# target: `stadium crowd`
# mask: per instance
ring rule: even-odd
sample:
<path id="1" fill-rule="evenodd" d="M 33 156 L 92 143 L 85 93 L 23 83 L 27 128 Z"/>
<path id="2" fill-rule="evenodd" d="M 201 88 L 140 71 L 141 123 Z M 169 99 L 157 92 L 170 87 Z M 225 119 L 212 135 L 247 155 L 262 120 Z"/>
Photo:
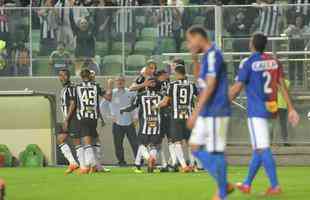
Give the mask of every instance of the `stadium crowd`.
<path id="1" fill-rule="evenodd" d="M 56 75 L 59 69 L 66 68 L 77 75 L 83 67 L 89 67 L 99 75 L 113 75 L 122 71 L 123 55 L 123 43 L 125 47 L 126 72 L 138 71 L 141 67 L 141 63 L 151 57 L 155 57 L 164 53 L 174 53 L 185 52 L 184 31 L 193 24 L 198 24 L 206 26 L 213 41 L 215 36 L 215 13 L 213 8 L 209 7 L 201 8 L 197 7 L 189 8 L 181 6 L 186 5 L 242 5 L 247 4 L 253 6 L 247 7 L 233 7 L 233 9 L 223 9 L 223 38 L 229 38 L 233 45 L 228 51 L 239 52 L 245 52 L 249 36 L 256 31 L 262 32 L 269 36 L 289 36 L 289 46 L 287 50 L 294 51 L 302 51 L 309 48 L 309 11 L 306 0 L 277 1 L 273 0 L 250 0 L 246 1 L 230 0 L 192 0 L 185 2 L 178 0 L 140 0 L 117 1 L 111 0 L 87 0 L 83 1 L 73 0 L 44 0 L 32 1 L 31 24 L 29 9 L 11 9 L 20 6 L 29 6 L 29 1 L 7 1 L 1 0 L 0 5 L 2 7 L 0 15 L 0 40 L 4 41 L 6 45 L 2 49 L 0 54 L 1 58 L 0 76 Z M 300 61 L 289 61 L 289 75 L 292 82 L 301 85 L 304 78 L 304 62 Z M 139 9 L 139 7 L 122 9 L 121 6 L 161 6 L 152 8 Z M 128 64 L 131 55 L 141 55 L 137 57 L 133 64 Z M 111 63 L 117 63 L 116 72 L 112 71 L 109 67 Z M 292 55 L 291 59 L 303 59 L 306 55 Z M 278 6 L 283 3 L 298 4 L 294 6 Z M 234 60 L 240 60 L 244 56 L 234 56 Z M 233 66 L 237 70 L 237 61 Z"/>

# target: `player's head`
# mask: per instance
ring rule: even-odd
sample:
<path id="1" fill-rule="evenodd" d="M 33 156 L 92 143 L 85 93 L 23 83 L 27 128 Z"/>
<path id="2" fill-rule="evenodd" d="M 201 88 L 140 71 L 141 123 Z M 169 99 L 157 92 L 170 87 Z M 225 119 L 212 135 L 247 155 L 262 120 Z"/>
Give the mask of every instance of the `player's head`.
<path id="1" fill-rule="evenodd" d="M 80 76 L 83 81 L 90 81 L 91 79 L 91 73 L 89 69 L 85 68 L 86 69 L 82 69 L 80 73 Z"/>
<path id="2" fill-rule="evenodd" d="M 180 64 L 178 64 L 175 68 L 175 76 L 177 80 L 180 80 L 185 79 L 186 75 L 186 70 L 184 65 Z"/>
<path id="3" fill-rule="evenodd" d="M 157 63 L 153 60 L 148 60 L 147 63 L 144 74 L 147 76 L 154 76 L 155 73 L 157 69 Z"/>
<path id="4" fill-rule="evenodd" d="M 57 50 L 60 52 L 64 52 L 65 48 L 65 44 L 62 42 L 58 42 L 57 46 Z"/>
<path id="5" fill-rule="evenodd" d="M 70 71 L 67 69 L 61 69 L 58 74 L 58 77 L 60 81 L 63 85 L 67 84 L 70 80 Z"/>
<path id="6" fill-rule="evenodd" d="M 250 50 L 253 52 L 258 52 L 263 53 L 265 50 L 267 43 L 268 39 L 267 41 L 267 36 L 266 36 L 262 33 L 254 33 L 252 37 L 251 36 L 250 45 Z"/>
<path id="7" fill-rule="evenodd" d="M 177 65 L 180 65 L 178 64 L 185 66 L 185 61 L 183 59 L 177 58 L 178 59 L 174 59 L 170 66 L 171 67 L 171 71 L 174 72 Z"/>
<path id="8" fill-rule="evenodd" d="M 90 80 L 95 81 L 96 78 L 96 74 L 94 70 L 90 70 Z"/>
<path id="9" fill-rule="evenodd" d="M 160 84 L 158 80 L 154 77 L 151 77 L 147 79 L 149 80 L 153 80 L 154 81 L 152 85 L 151 83 L 151 86 L 147 87 L 146 89 L 150 91 L 159 91 L 160 89 Z"/>
<path id="10" fill-rule="evenodd" d="M 165 81 L 169 79 L 169 75 L 167 71 L 165 70 L 160 70 L 156 72 L 155 75 L 157 79 L 157 80 L 161 81 Z"/>
<path id="11" fill-rule="evenodd" d="M 79 22 L 79 26 L 80 30 L 85 31 L 88 29 L 89 24 L 87 20 L 88 19 L 82 18 L 80 18 Z"/>
<path id="12" fill-rule="evenodd" d="M 118 89 L 123 89 L 125 86 L 125 77 L 123 75 L 119 75 L 115 80 L 116 86 Z"/>
<path id="13" fill-rule="evenodd" d="M 196 25 L 194 25 L 188 29 L 186 35 L 188 49 L 193 53 L 202 53 L 206 48 L 206 47 L 210 45 L 210 42 L 207 31 L 204 27 Z"/>

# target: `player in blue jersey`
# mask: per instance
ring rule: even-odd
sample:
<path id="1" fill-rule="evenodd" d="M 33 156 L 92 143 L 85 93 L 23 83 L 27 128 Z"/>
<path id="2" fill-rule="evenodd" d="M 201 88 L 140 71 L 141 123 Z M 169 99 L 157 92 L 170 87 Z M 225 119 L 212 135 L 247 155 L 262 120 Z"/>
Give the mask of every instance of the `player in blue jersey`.
<path id="1" fill-rule="evenodd" d="M 190 118 L 188 119 L 187 124 L 189 128 L 193 129 L 189 142 L 193 155 L 199 159 L 202 162 L 203 166 L 216 181 L 219 191 L 214 195 L 213 200 L 225 200 L 229 192 L 233 191 L 233 187 L 227 183 L 226 173 L 227 169 L 227 164 L 224 155 L 226 144 L 226 135 L 231 111 L 230 106 L 230 102 L 228 96 L 228 84 L 226 66 L 221 51 L 208 39 L 207 32 L 203 27 L 197 26 L 193 26 L 188 30 L 186 35 L 189 49 L 193 54 L 204 53 L 202 60 L 198 82 L 198 87 L 200 92 L 197 104 Z M 207 150 L 202 149 L 205 145 Z"/>
<path id="2" fill-rule="evenodd" d="M 270 131 L 268 127 L 268 120 L 276 115 L 277 111 L 277 93 L 279 88 L 282 93 L 284 98 L 288 106 L 288 119 L 293 126 L 297 125 L 299 121 L 299 117 L 295 109 L 289 96 L 288 91 L 284 82 L 282 67 L 278 60 L 269 55 L 264 52 L 267 42 L 267 37 L 260 33 L 257 33 L 252 36 L 250 43 L 250 48 L 252 55 L 241 62 L 236 82 L 230 89 L 229 96 L 232 101 L 241 91 L 245 86 L 248 106 L 247 110 L 248 114 L 248 123 L 251 140 L 253 148 L 253 154 L 249 169 L 248 175 L 244 182 L 237 184 L 238 189 L 244 193 L 250 193 L 252 182 L 262 164 L 271 183 L 271 187 L 266 191 L 265 195 L 276 195 L 281 193 L 281 189 L 278 180 L 276 170 L 276 165 L 270 149 L 270 144 L 269 137 Z"/>

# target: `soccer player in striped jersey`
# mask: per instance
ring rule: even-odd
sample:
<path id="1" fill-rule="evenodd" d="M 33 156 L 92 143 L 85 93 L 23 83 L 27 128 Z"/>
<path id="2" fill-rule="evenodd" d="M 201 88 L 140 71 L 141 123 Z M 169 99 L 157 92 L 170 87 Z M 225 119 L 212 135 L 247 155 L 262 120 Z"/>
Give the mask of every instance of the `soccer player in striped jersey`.
<path id="1" fill-rule="evenodd" d="M 83 162 L 83 149 L 80 144 L 80 131 L 79 126 L 76 115 L 75 91 L 75 87 L 70 80 L 70 73 L 68 69 L 63 69 L 59 71 L 58 77 L 63 87 L 61 90 L 60 99 L 60 103 L 64 121 L 63 124 L 58 124 L 56 128 L 58 144 L 59 147 L 64 156 L 69 163 L 68 169 L 66 170 L 66 174 L 72 173 L 75 170 L 79 168 L 79 164 L 75 159 L 68 144 L 67 145 L 66 140 L 69 135 L 73 138 L 73 142 L 75 146 L 79 162 Z"/>
<path id="2" fill-rule="evenodd" d="M 243 183 L 238 183 L 237 186 L 243 193 L 250 193 L 252 182 L 262 164 L 272 186 L 266 191 L 266 195 L 276 195 L 281 193 L 281 189 L 278 180 L 276 170 L 276 166 L 270 147 L 270 132 L 268 122 L 270 119 L 276 115 L 278 109 L 277 104 L 277 98 L 278 90 L 279 88 L 288 106 L 288 119 L 293 126 L 297 125 L 299 121 L 299 117 L 295 109 L 289 96 L 287 88 L 284 81 L 283 73 L 283 69 L 279 61 L 272 56 L 264 53 L 265 48 L 267 44 L 267 37 L 261 33 L 257 33 L 252 36 L 250 43 L 250 47 L 252 54 L 250 57 L 243 60 L 240 65 L 238 75 L 236 79 L 236 83 L 230 88 L 230 99 L 233 100 L 241 91 L 245 87 L 247 98 L 248 125 L 253 149 L 252 159 L 250 163 L 248 175 Z"/>
<path id="3" fill-rule="evenodd" d="M 193 129 L 189 142 L 194 156 L 198 158 L 202 162 L 203 166 L 216 181 L 219 191 L 214 195 L 213 200 L 226 200 L 228 193 L 233 191 L 233 188 L 231 184 L 227 184 L 227 165 L 224 154 L 226 147 L 226 137 L 231 110 L 228 95 L 228 83 L 226 65 L 222 53 L 210 40 L 205 29 L 199 26 L 193 26 L 188 30 L 186 35 L 189 49 L 193 53 L 204 53 L 202 60 L 198 82 L 198 87 L 200 87 L 200 92 L 196 106 L 187 122 L 188 127 Z M 201 149 L 202 146 L 206 146 L 207 151 Z"/>
<path id="4" fill-rule="evenodd" d="M 159 85 L 157 81 L 153 86 L 147 87 L 145 91 L 138 93 L 131 105 L 128 107 L 120 110 L 121 114 L 125 112 L 130 112 L 139 107 L 139 129 L 138 136 L 140 145 L 139 146 L 135 162 L 136 168 L 135 172 L 141 173 L 141 162 L 142 158 L 148 161 L 148 172 L 153 172 L 156 162 L 157 154 L 157 150 L 162 141 L 162 138 L 160 134 L 161 120 L 160 112 L 153 109 L 153 106 L 157 105 L 162 99 L 159 89 Z M 151 81 L 156 81 L 155 79 Z"/>
<path id="5" fill-rule="evenodd" d="M 185 160 L 183 151 L 182 144 L 187 142 L 190 136 L 190 131 L 186 125 L 186 121 L 191 114 L 194 106 L 194 99 L 197 94 L 197 90 L 195 84 L 188 80 L 186 76 L 185 66 L 180 64 L 175 67 L 175 73 L 176 81 L 171 82 L 168 87 L 165 98 L 159 103 L 158 107 L 162 108 L 171 105 L 172 116 L 169 122 L 171 124 L 169 133 L 168 137 L 169 143 L 169 150 L 172 162 L 173 167 L 176 168 L 178 161 L 180 163 L 182 172 L 190 172 L 191 168 L 187 165 Z"/>
<path id="6" fill-rule="evenodd" d="M 101 89 L 98 84 L 91 80 L 91 72 L 87 69 L 83 69 L 80 74 L 82 81 L 81 83 L 76 85 L 77 118 L 78 118 L 80 124 L 81 136 L 83 139 L 84 144 L 85 166 L 80 166 L 80 173 L 82 174 L 96 172 L 96 166 L 98 163 L 95 152 L 93 144 L 94 138 L 98 138 L 97 127 L 97 122 L 99 115 L 99 94 L 101 94 Z"/>

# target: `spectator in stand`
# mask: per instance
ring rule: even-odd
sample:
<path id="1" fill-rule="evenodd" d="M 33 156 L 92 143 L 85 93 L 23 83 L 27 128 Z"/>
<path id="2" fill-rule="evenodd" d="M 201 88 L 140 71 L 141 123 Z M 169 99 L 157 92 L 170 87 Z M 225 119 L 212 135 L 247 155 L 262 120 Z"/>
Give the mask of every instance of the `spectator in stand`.
<path id="1" fill-rule="evenodd" d="M 259 17 L 257 22 L 256 20 L 256 25 L 255 23 L 253 28 L 252 26 L 252 30 L 256 30 L 263 33 L 268 36 L 278 36 L 279 34 L 280 17 L 281 13 L 281 7 L 275 4 L 275 0 L 257 0 L 257 3 L 259 11 Z"/>
<path id="2" fill-rule="evenodd" d="M 115 31 L 116 35 L 116 40 L 121 41 L 122 41 L 123 33 L 125 34 L 126 42 L 131 44 L 131 51 L 133 51 L 136 40 L 136 10 L 133 8 L 129 8 L 127 9 L 118 9 L 114 18 L 115 22 L 115 26 L 113 26 L 117 29 Z M 116 0 L 116 5 L 119 6 L 124 6 L 128 7 L 133 6 L 138 6 L 138 1 L 134 0 Z M 132 52 L 127 52 L 130 53 Z"/>
<path id="3" fill-rule="evenodd" d="M 57 9 L 55 9 L 55 11 L 58 17 L 59 21 L 57 33 L 57 38 L 59 43 L 60 41 L 66 44 L 70 49 L 70 50 L 74 50 L 75 43 L 74 42 L 74 38 L 70 22 L 69 11 L 71 11 L 67 8 L 70 7 L 74 6 L 74 0 L 58 0 L 56 4 L 55 3 L 55 8 L 59 8 Z"/>
<path id="4" fill-rule="evenodd" d="M 40 28 L 41 32 L 40 45 L 40 51 L 39 51 L 41 56 L 46 56 L 51 54 L 51 52 L 55 50 L 57 46 L 57 33 L 58 23 L 59 23 L 57 14 L 55 9 L 49 8 L 46 7 L 53 7 L 53 0 L 45 0 L 44 4 L 44 8 L 39 9 L 37 13 L 40 18 Z"/>
<path id="5" fill-rule="evenodd" d="M 290 51 L 304 51 L 306 45 L 306 41 L 308 40 L 310 35 L 309 28 L 304 22 L 304 17 L 301 15 L 295 17 L 295 23 L 288 26 L 288 27 L 284 32 L 285 35 L 289 36 L 290 40 Z M 298 85 L 302 85 L 303 81 L 304 68 L 304 64 L 303 61 L 290 61 L 289 66 L 289 79 L 291 80 L 292 84 L 293 85 L 297 84 Z M 292 59 L 303 59 L 305 55 L 293 55 L 289 57 Z"/>
<path id="6" fill-rule="evenodd" d="M 0 76 L 7 76 L 11 75 L 11 69 L 9 65 L 9 61 L 8 61 L 9 59 L 6 48 L 6 42 L 1 40 L 0 41 Z"/>
<path id="7" fill-rule="evenodd" d="M 172 10 L 172 18 L 173 16 L 172 27 L 173 37 L 175 41 L 176 53 L 180 52 L 181 45 L 182 41 L 181 40 L 182 22 L 182 17 L 184 9 L 182 8 L 183 4 L 181 0 L 170 0 L 169 2 L 168 0 L 168 5 L 174 7 L 167 8 Z"/>
<path id="8" fill-rule="evenodd" d="M 231 36 L 234 38 L 233 41 L 232 45 L 234 53 L 235 52 L 246 52 L 249 50 L 248 49 L 249 40 L 244 38 L 248 38 L 251 24 L 248 23 L 245 13 L 243 9 L 239 9 L 235 17 L 234 16 L 234 21 L 227 27 L 227 31 L 230 32 Z M 233 56 L 233 59 L 238 61 L 234 63 L 235 75 L 239 69 L 239 66 L 240 60 L 244 57 L 240 56 Z"/>
<path id="9" fill-rule="evenodd" d="M 30 51 L 26 48 L 25 44 L 21 42 L 16 47 L 15 45 L 11 51 L 10 58 L 11 56 L 11 64 L 14 69 L 14 74 L 20 76 L 29 76 L 30 70 Z"/>
<path id="10" fill-rule="evenodd" d="M 79 74 L 80 71 L 85 59 L 92 58 L 96 57 L 95 56 L 95 45 L 96 27 L 90 23 L 87 19 L 83 18 L 80 18 L 80 19 L 76 25 L 73 15 L 73 9 L 70 9 L 70 19 L 71 27 L 75 36 L 76 41 L 75 58 L 75 74 Z"/>
<path id="11" fill-rule="evenodd" d="M 97 31 L 96 39 L 99 41 L 105 41 L 108 45 L 108 52 L 111 52 L 112 48 L 112 39 L 110 38 L 113 38 L 112 34 L 113 20 L 113 16 L 115 13 L 116 9 L 106 8 L 108 9 L 95 9 L 94 14 L 94 20 L 95 26 L 97 29 L 96 33 Z M 105 6 L 109 7 L 114 6 L 113 2 L 110 0 L 100 0 L 98 5 L 96 6 L 101 7 L 105 7 Z M 104 55 L 99 55 L 102 56 Z"/>
<path id="12" fill-rule="evenodd" d="M 52 74 L 55 76 L 57 76 L 61 70 L 65 69 L 69 70 L 70 66 L 72 63 L 71 56 L 69 52 L 65 51 L 65 45 L 63 42 L 59 42 L 58 45 L 57 50 L 53 51 L 50 56 L 49 61 L 50 74 Z"/>
<path id="13" fill-rule="evenodd" d="M 94 72 L 95 74 L 100 75 L 100 68 L 98 64 L 96 63 L 95 59 L 91 58 L 86 58 L 84 61 L 83 66 L 82 64 L 82 69 L 86 68 Z"/>
<path id="14" fill-rule="evenodd" d="M 10 44 L 9 24 L 9 19 L 8 10 L 5 9 L 6 5 L 5 4 L 5 0 L 0 0 L 0 40 L 5 41 L 6 43 L 6 48 L 9 49 L 11 45 Z"/>
<path id="15" fill-rule="evenodd" d="M 305 16 L 305 22 L 307 25 L 310 21 L 310 6 L 306 4 L 310 4 L 310 0 L 288 0 L 288 3 L 291 4 L 299 4 L 290 8 L 289 12 L 287 12 L 288 14 L 287 19 L 289 24 L 293 24 L 294 22 L 294 20 L 297 15 L 301 15 Z"/>

